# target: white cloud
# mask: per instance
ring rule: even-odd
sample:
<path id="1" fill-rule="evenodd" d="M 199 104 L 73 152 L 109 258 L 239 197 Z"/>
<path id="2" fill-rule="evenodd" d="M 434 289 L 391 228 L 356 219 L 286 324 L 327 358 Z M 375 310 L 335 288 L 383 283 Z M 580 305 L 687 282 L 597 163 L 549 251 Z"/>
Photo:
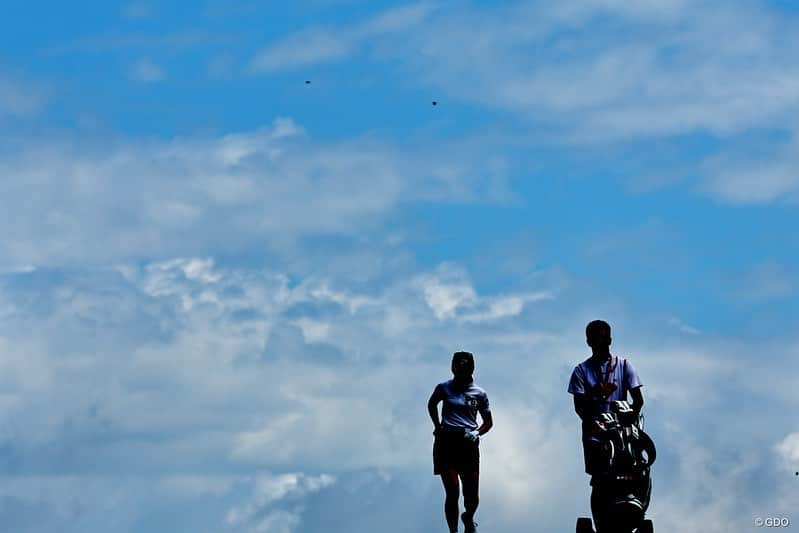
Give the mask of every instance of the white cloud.
<path id="1" fill-rule="evenodd" d="M 684 333 L 692 335 L 697 335 L 701 333 L 699 330 L 685 323 L 677 317 L 670 317 L 667 322 L 671 326 Z"/>
<path id="2" fill-rule="evenodd" d="M 426 302 L 438 320 L 455 319 L 464 322 L 481 322 L 516 316 L 522 312 L 525 303 L 553 299 L 555 294 L 549 290 L 520 293 L 515 295 L 479 298 L 466 273 L 453 264 L 441 264 L 434 274 L 420 275 L 414 282 L 423 293 Z"/>
<path id="3" fill-rule="evenodd" d="M 229 493 L 232 489 L 235 483 L 246 480 L 246 478 L 223 475 L 219 476 L 195 475 L 175 475 L 162 477 L 158 483 L 159 489 L 169 496 L 192 499 L 208 495 L 219 496 Z"/>
<path id="4" fill-rule="evenodd" d="M 375 35 L 381 35 L 404 31 L 415 27 L 427 19 L 436 9 L 432 3 L 428 2 L 418 2 L 396 7 L 392 7 L 376 15 L 357 26 L 356 33 L 363 38 Z"/>
<path id="5" fill-rule="evenodd" d="M 747 204 L 767 203 L 789 195 L 796 199 L 799 188 L 799 175 L 794 167 L 785 162 L 779 162 L 758 168 L 748 165 L 750 168 L 729 169 L 720 175 L 716 175 L 707 180 L 706 187 L 718 198 L 728 203 Z"/>
<path id="6" fill-rule="evenodd" d="M 431 10 L 431 6 L 426 3 L 418 3 L 387 10 L 357 25 L 347 28 L 338 28 L 334 29 L 315 27 L 302 30 L 258 51 L 251 63 L 251 68 L 256 72 L 272 72 L 286 69 L 302 67 L 344 59 L 350 56 L 360 48 L 367 39 L 388 34 L 398 34 L 424 20 Z"/>
<path id="7" fill-rule="evenodd" d="M 541 406 L 535 406 L 533 397 L 516 399 L 503 405 L 501 418 L 505 419 L 481 441 L 482 466 L 481 483 L 483 501 L 492 506 L 497 525 L 514 528 L 523 523 L 539 522 L 548 509 L 568 509 L 570 505 L 576 507 L 581 503 L 574 489 L 574 481 L 582 481 L 582 452 L 578 441 L 575 437 L 576 424 L 570 419 L 555 419 Z"/>
<path id="8" fill-rule="evenodd" d="M 329 337 L 330 333 L 330 324 L 322 321 L 318 321 L 306 318 L 303 318 L 296 321 L 302 331 L 302 333 L 306 343 L 311 344 L 323 341 Z"/>
<path id="9" fill-rule="evenodd" d="M 0 292 L 0 415 L 5 422 L 2 464 L 23 473 L 0 482 L 5 499 L 56 510 L 47 531 L 89 531 L 75 517 L 116 520 L 110 529 L 125 531 L 154 508 L 149 493 L 224 507 L 215 526 L 240 531 L 301 532 L 311 497 L 333 487 L 349 495 L 340 474 L 371 469 L 390 473 L 379 497 L 436 508 L 441 487 L 429 474 L 430 434 L 423 403 L 436 381 L 447 379 L 450 352 L 463 347 L 478 354 L 478 381 L 490 391 L 497 427 L 483 440 L 483 515 L 506 533 L 528 531 L 530 524 L 570 527 L 589 494 L 581 471 L 577 421 L 564 388 L 569 369 L 584 356 L 583 316 L 614 305 L 589 301 L 581 313 L 561 297 L 561 287 L 528 284 L 499 293 L 479 289 L 461 267 L 450 262 L 416 276 L 404 261 L 403 236 L 389 239 L 390 251 L 359 248 L 297 259 L 311 265 L 297 280 L 295 263 L 264 261 L 272 270 L 243 269 L 215 259 L 210 252 L 285 247 L 287 257 L 307 250 L 291 242 L 307 236 L 367 234 L 405 202 L 423 198 L 474 201 L 483 182 L 501 199 L 505 191 L 488 177 L 500 166 L 474 164 L 487 158 L 462 143 L 411 154 L 370 138 L 319 144 L 288 118 L 263 129 L 224 136 L 76 146 L 67 141 L 17 142 L 21 149 L 0 159 L 5 209 L 0 216 L 7 281 Z M 706 127 L 720 135 L 766 121 L 791 102 L 791 83 L 769 63 L 763 70 L 768 88 L 746 79 L 736 86 L 723 62 L 738 56 L 749 59 L 774 49 L 757 16 L 749 32 L 714 46 L 722 67 L 700 55 L 682 79 L 677 68 L 658 74 L 667 46 L 637 42 L 621 47 L 598 40 L 598 50 L 579 60 L 596 12 L 614 21 L 652 24 L 654 40 L 683 23 L 688 2 L 619 2 L 607 0 L 514 11 L 501 34 L 499 17 L 487 16 L 483 30 L 466 14 L 441 21 L 441 42 L 426 25 L 430 15 L 422 7 L 393 11 L 349 28 L 355 37 L 326 29 L 334 45 L 331 57 L 308 50 L 273 60 L 272 69 L 344 58 L 380 39 L 374 57 L 390 53 L 392 32 L 407 31 L 409 44 L 427 43 L 421 64 L 405 63 L 410 70 L 452 60 L 442 74 L 422 69 L 427 83 L 445 85 L 467 61 L 474 61 L 477 83 L 489 84 L 488 70 L 503 80 L 481 97 L 476 87 L 450 89 L 473 102 L 506 93 L 505 108 L 552 121 L 560 112 L 578 128 L 608 128 L 610 136 L 658 135 Z M 756 454 L 777 442 L 777 457 L 793 465 L 796 435 L 779 433 L 796 408 L 792 385 L 796 345 L 714 341 L 709 334 L 685 336 L 678 347 L 664 345 L 660 331 L 635 331 L 635 309 L 614 326 L 620 351 L 629 354 L 644 378 L 650 429 L 662 451 L 652 509 L 660 528 L 693 531 L 740 531 L 749 511 L 776 494 L 771 488 L 750 490 L 750 479 L 767 470 Z M 730 197 L 768 201 L 789 195 L 795 184 L 771 179 L 764 193 L 721 165 L 719 188 L 731 187 Z M 551 39 L 565 63 L 515 69 L 525 51 Z M 705 22 L 690 22 L 672 44 L 678 64 L 708 43 L 693 42 Z M 33 465 L 45 471 L 103 472 L 102 478 L 23 475 Z M 368 270 L 379 282 L 367 286 L 350 283 L 352 268 Z M 430 528 L 412 513 L 385 529 Z M 574 33 L 574 42 L 557 40 L 547 27 L 553 23 Z M 424 464 L 426 477 L 399 491 L 396 478 L 416 476 Z M 784 282 L 763 286 L 768 298 L 788 293 Z M 437 49 L 451 35 L 464 37 L 450 45 L 466 58 Z M 673 316 L 666 324 L 692 335 L 697 330 Z M 307 473 L 240 475 L 255 468 Z M 710 96 L 726 103 L 701 100 L 701 81 L 709 83 Z M 650 233 L 633 231 L 629 235 L 634 245 Z M 63 264 L 81 265 L 65 271 L 46 267 Z M 774 505 L 791 510 L 789 496 Z M 785 271 L 762 270 L 765 280 Z M 648 105 L 660 111 L 647 122 Z M 115 264 L 115 270 L 85 266 Z"/>
<path id="10" fill-rule="evenodd" d="M 216 79 L 225 78 L 233 73 L 236 62 L 234 57 L 229 54 L 219 54 L 211 57 L 206 64 L 206 73 L 209 78 Z"/>
<path id="11" fill-rule="evenodd" d="M 135 477 L 115 478 L 94 475 L 54 474 L 45 475 L 17 473 L 0 475 L 0 499 L 3 503 L 4 526 L 16 531 L 61 531 L 76 532 L 92 526 L 99 516 L 104 526 L 119 531 L 129 529 L 136 521 L 135 506 L 131 506 L 131 497 L 140 496 L 142 488 Z"/>
<path id="12" fill-rule="evenodd" d="M 439 320 L 454 317 L 457 311 L 458 307 L 473 303 L 477 297 L 473 288 L 468 283 L 448 283 L 435 279 L 431 279 L 424 285 L 424 292 L 426 301 Z"/>
<path id="13" fill-rule="evenodd" d="M 709 158 L 703 163 L 704 177 L 699 186 L 699 190 L 727 204 L 765 204 L 783 200 L 794 204 L 799 203 L 799 174 L 796 169 L 799 162 L 799 138 L 793 130 L 790 139 L 786 141 L 771 142 L 764 146 L 759 144 L 754 146 L 734 146 L 722 153 Z"/>
<path id="14" fill-rule="evenodd" d="M 46 102 L 45 94 L 39 85 L 33 82 L 0 71 L 0 119 L 6 116 L 17 117 L 25 117 L 33 115 L 42 109 Z"/>
<path id="15" fill-rule="evenodd" d="M 291 533 L 300 522 L 300 518 L 297 512 L 279 510 L 268 513 L 265 517 L 261 518 L 255 526 L 250 530 L 254 533 Z"/>
<path id="16" fill-rule="evenodd" d="M 247 532 L 292 533 L 300 522 L 303 508 L 300 502 L 306 496 L 320 491 L 334 484 L 335 478 L 329 475 L 310 476 L 300 473 L 291 473 L 276 475 L 269 473 L 259 473 L 252 482 L 252 491 L 249 501 L 231 508 L 227 513 L 226 524 L 230 530 Z M 290 509 L 280 508 L 275 506 L 288 500 L 291 505 Z"/>
<path id="17" fill-rule="evenodd" d="M 494 6 L 455 9 L 444 4 L 419 4 L 382 13 L 364 21 L 334 28 L 304 30 L 261 52 L 272 58 L 272 67 L 343 58 L 364 49 L 374 50 L 373 59 L 398 63 L 406 78 L 421 86 L 431 87 L 456 99 L 514 113 L 555 139 L 585 142 L 608 142 L 706 131 L 723 137 L 750 128 L 784 123 L 785 112 L 793 116 L 799 97 L 799 64 L 789 51 L 794 48 L 796 21 L 755 3 L 734 7 L 690 1 L 659 1 L 643 2 L 589 1 L 564 4 L 524 1 Z M 325 37 L 316 41 L 314 31 Z"/>
<path id="18" fill-rule="evenodd" d="M 658 529 L 667 530 L 679 529 L 683 531 L 696 532 L 705 531 L 715 533 L 747 531 L 751 526 L 751 521 L 758 512 L 758 503 L 746 501 L 746 491 L 743 486 L 747 476 L 760 466 L 747 456 L 738 457 L 736 463 L 725 463 L 723 467 L 719 466 L 712 450 L 697 439 L 686 436 L 675 447 L 672 453 L 680 455 L 675 467 L 682 482 L 679 486 L 670 485 L 663 487 L 654 477 L 651 508 L 648 513 Z M 653 465 L 654 475 L 664 472 Z M 727 490 L 720 491 L 721 486 Z"/>
<path id="19" fill-rule="evenodd" d="M 130 68 L 129 74 L 132 80 L 143 83 L 152 83 L 162 81 L 166 78 L 166 74 L 163 68 L 155 63 L 147 59 L 141 59 L 133 64 Z"/>
<path id="20" fill-rule="evenodd" d="M 297 460 L 297 452 L 302 450 L 296 450 L 297 445 L 285 437 L 294 434 L 304 425 L 308 422 L 307 417 L 297 412 L 284 415 L 273 416 L 266 427 L 253 431 L 243 431 L 236 435 L 236 441 L 231 453 L 231 459 L 257 460 L 261 457 L 268 457 L 270 462 L 281 464 L 289 464 Z"/>
<path id="21" fill-rule="evenodd" d="M 123 32 L 111 30 L 97 35 L 81 38 L 71 42 L 63 42 L 47 48 L 48 53 L 59 55 L 64 54 L 105 52 L 123 50 L 134 50 L 138 52 L 146 51 L 153 55 L 161 54 L 166 50 L 173 52 L 182 51 L 221 44 L 228 44 L 237 38 L 232 34 L 211 32 L 201 29 L 188 29 L 162 33 L 150 33 L 139 31 Z"/>
<path id="22" fill-rule="evenodd" d="M 135 1 L 128 4 L 125 8 L 124 13 L 127 18 L 136 19 L 143 19 L 152 16 L 153 12 L 152 6 L 148 3 L 143 1 Z"/>
<path id="23" fill-rule="evenodd" d="M 500 202 L 504 186 L 484 164 L 485 147 L 464 152 L 457 148 L 475 141 L 456 141 L 438 149 L 450 150 L 446 157 L 426 147 L 404 149 L 368 138 L 334 142 L 315 142 L 289 118 L 278 118 L 267 128 L 214 138 L 182 138 L 160 141 L 84 142 L 79 147 L 70 140 L 15 140 L 15 149 L 0 157 L 1 193 L 10 206 L 0 214 L 0 225 L 6 235 L 0 247 L 4 270 L 20 266 L 113 261 L 145 256 L 151 257 L 236 252 L 253 246 L 264 247 L 270 253 L 293 256 L 296 261 L 315 260 L 309 251 L 298 253 L 299 240 L 311 236 L 359 235 L 361 239 L 380 229 L 380 224 L 403 203 L 418 200 L 448 202 Z M 451 167 L 445 178 L 418 169 L 436 167 L 430 162 Z M 370 261 L 383 260 L 376 257 L 360 262 L 364 269 Z"/>
<path id="24" fill-rule="evenodd" d="M 405 464 L 412 459 L 407 446 L 424 448 L 423 435 L 415 435 L 410 442 L 392 441 L 394 434 L 410 431 L 410 424 L 422 423 L 423 412 L 402 413 L 394 420 L 386 418 L 384 410 L 392 406 L 372 403 L 383 382 L 411 371 L 410 385 L 418 383 L 428 370 L 427 364 L 408 366 L 408 362 L 427 359 L 431 350 L 417 336 L 423 332 L 458 333 L 443 323 L 439 326 L 413 278 L 393 285 L 379 294 L 363 294 L 331 286 L 330 281 L 307 279 L 289 289 L 288 277 L 279 274 L 236 272 L 215 266 L 210 259 L 181 258 L 142 265 L 120 264 L 114 270 L 77 277 L 62 286 L 43 289 L 42 298 L 53 298 L 51 313 L 35 319 L 14 303 L 17 293 L 9 289 L 3 293 L 5 327 L 2 331 L 2 375 L 17 385 L 8 391 L 10 401 L 3 404 L 3 415 L 9 419 L 26 418 L 26 424 L 13 427 L 10 436 L 21 446 L 40 446 L 57 438 L 65 420 L 75 419 L 88 439 L 108 431 L 125 435 L 160 433 L 182 452 L 178 458 L 155 454 L 155 460 L 192 473 L 205 454 L 221 454 L 222 460 L 240 464 L 324 466 L 330 453 L 341 456 L 339 468 Z M 100 453 L 110 458 L 120 453 L 134 469 L 150 445 L 123 440 Z M 404 316 L 402 328 L 414 328 L 414 338 L 397 338 L 391 317 Z M 14 332 L 36 327 L 43 335 L 23 342 Z M 313 355 L 314 346 L 336 354 L 335 365 Z M 350 372 L 371 376 L 360 383 L 351 383 Z M 402 388 L 392 402 L 404 403 L 409 391 Z M 62 358 L 49 362 L 56 341 Z M 86 328 L 100 327 L 100 334 L 86 338 Z M 377 429 L 359 437 L 364 424 Z M 352 370 L 342 373 L 338 369 L 345 360 Z M 319 438 L 297 438 L 310 432 Z M 57 397 L 59 409 L 48 408 Z M 330 395 L 330 386 L 342 393 Z M 37 276 L 37 270 L 23 275 Z"/>
<path id="25" fill-rule="evenodd" d="M 252 63 L 252 68 L 259 72 L 270 72 L 290 68 L 300 67 L 342 58 L 349 54 L 352 45 L 346 37 L 318 29 L 305 31 L 292 36 L 282 42 L 257 53 Z"/>
<path id="26" fill-rule="evenodd" d="M 325 275 L 323 270 L 298 281 L 278 272 L 220 266 L 208 258 L 185 257 L 150 263 L 125 263 L 108 270 L 14 273 L 17 283 L 1 285 L 0 384 L 10 469 L 36 463 L 44 472 L 71 463 L 74 472 L 109 475 L 121 485 L 115 506 L 85 511 L 94 520 L 113 509 L 121 521 L 133 521 L 163 497 L 218 510 L 216 525 L 243 532 L 265 527 L 302 531 L 314 496 L 351 472 L 380 469 L 393 477 L 426 476 L 414 482 L 417 498 L 427 490 L 438 496 L 441 486 L 429 475 L 430 435 L 424 404 L 435 383 L 447 378 L 451 352 L 464 347 L 477 355 L 477 382 L 489 391 L 497 427 L 483 440 L 483 514 L 509 532 L 522 532 L 532 521 L 553 528 L 569 522 L 587 503 L 588 492 L 580 463 L 579 426 L 565 389 L 569 371 L 584 355 L 583 316 L 559 300 L 531 302 L 487 321 L 459 321 L 457 317 L 491 307 L 487 302 L 521 299 L 538 289 L 526 286 L 502 295 L 478 293 L 458 264 L 444 264 L 421 277 L 410 274 L 367 290 Z M 659 332 L 638 331 L 633 316 L 612 317 L 619 353 L 631 357 L 645 382 L 649 431 L 662 451 L 651 512 L 666 526 L 677 516 L 695 512 L 706 520 L 716 516 L 728 531 L 748 509 L 745 479 L 765 467 L 752 453 L 785 437 L 779 432 L 793 412 L 789 383 L 797 346 L 758 344 L 759 353 L 780 353 L 783 357 L 763 358 L 751 368 L 751 347 L 736 341 L 724 343 L 688 336 L 677 347 L 664 344 Z M 457 306 L 454 317 L 439 321 L 418 280 L 422 278 L 472 288 L 471 308 Z M 416 502 L 394 481 L 383 484 L 379 495 L 412 506 L 428 505 L 440 514 L 439 502 Z M 330 324 L 325 339 L 306 339 L 298 323 Z M 753 408 L 765 382 L 772 384 L 766 411 Z M 241 473 L 264 469 L 277 473 L 249 479 Z M 753 438 L 742 443 L 739 432 L 745 426 Z M 697 533 L 704 525 L 699 521 L 684 530 Z M 739 449 L 744 460 L 724 454 Z M 335 483 L 345 494 L 354 487 Z M 710 490 L 715 486 L 736 487 L 727 491 Z M 692 478 L 699 471 L 707 481 Z"/>
<path id="27" fill-rule="evenodd" d="M 350 314 L 354 314 L 362 307 L 370 305 L 380 304 L 379 300 L 368 296 L 354 294 L 344 291 L 331 289 L 327 283 L 315 284 L 308 286 L 308 292 L 314 298 L 320 301 L 331 301 L 341 305 L 347 308 Z"/>
<path id="28" fill-rule="evenodd" d="M 746 132 L 794 128 L 799 101 L 799 61 L 788 51 L 797 47 L 797 20 L 763 3 L 752 2 L 736 7 L 690 0 L 625 3 L 612 0 L 592 0 L 564 4 L 521 1 L 495 6 L 454 7 L 443 3 L 421 3 L 390 9 L 356 22 L 333 27 L 308 27 L 261 50 L 252 62 L 255 70 L 270 71 L 348 59 L 366 59 L 395 68 L 407 83 L 433 90 L 452 99 L 515 115 L 530 133 L 521 133 L 515 142 L 553 142 L 558 144 L 609 145 L 706 133 L 722 141 L 721 155 L 703 166 L 699 189 L 719 201 L 733 204 L 799 201 L 795 140 L 773 159 L 754 154 L 743 156 L 724 142 Z M 635 176 L 634 183 L 677 181 L 697 174 L 692 167 L 679 169 L 678 175 Z"/>
<path id="29" fill-rule="evenodd" d="M 775 448 L 777 453 L 784 464 L 789 470 L 799 470 L 799 432 L 795 432 L 787 435 Z"/>
<path id="30" fill-rule="evenodd" d="M 455 96 L 492 107 L 520 112 L 536 123 L 548 125 L 571 138 L 600 141 L 668 135 L 704 130 L 723 135 L 757 125 L 777 123 L 796 104 L 799 64 L 783 53 L 792 23 L 754 8 L 732 11 L 720 6 L 684 2 L 669 5 L 669 17 L 662 17 L 661 3 L 651 3 L 652 9 L 631 9 L 611 2 L 581 3 L 575 9 L 577 16 L 566 17 L 557 6 L 521 2 L 506 9 L 458 14 L 444 28 L 421 27 L 409 41 L 424 48 L 425 55 L 409 55 L 409 66 L 425 80 Z M 624 34 L 606 32 L 609 23 L 625 28 Z M 470 33 L 476 18 L 481 18 L 480 32 Z M 723 35 L 736 34 L 741 39 L 725 40 Z"/>
<path id="31" fill-rule="evenodd" d="M 736 277 L 733 281 L 733 296 L 738 300 L 749 303 L 763 302 L 784 299 L 794 293 L 799 283 L 799 278 L 793 270 L 785 265 L 774 262 L 762 262 L 757 264 L 749 271 Z"/>

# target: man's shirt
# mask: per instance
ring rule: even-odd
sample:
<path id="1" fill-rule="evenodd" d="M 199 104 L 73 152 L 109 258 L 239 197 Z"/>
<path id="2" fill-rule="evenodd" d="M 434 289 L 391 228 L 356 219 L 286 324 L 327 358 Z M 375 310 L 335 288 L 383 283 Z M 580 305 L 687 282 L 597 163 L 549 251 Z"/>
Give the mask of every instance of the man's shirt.
<path id="1" fill-rule="evenodd" d="M 472 382 L 465 384 L 460 384 L 451 379 L 437 385 L 434 390 L 431 398 L 436 404 L 439 400 L 443 402 L 441 418 L 441 425 L 443 430 L 457 430 L 462 429 L 473 430 L 478 428 L 477 417 L 478 411 L 484 419 L 490 411 L 486 392 Z"/>
<path id="2" fill-rule="evenodd" d="M 583 394 L 587 399 L 587 410 L 583 419 L 583 431 L 584 437 L 589 423 L 602 413 L 610 412 L 610 404 L 614 401 L 627 399 L 627 391 L 642 386 L 639 376 L 630 361 L 623 358 L 614 356 L 598 364 L 590 357 L 575 367 L 571 375 L 568 392 L 574 394 Z M 616 384 L 616 389 L 604 398 L 595 388 L 600 381 Z"/>

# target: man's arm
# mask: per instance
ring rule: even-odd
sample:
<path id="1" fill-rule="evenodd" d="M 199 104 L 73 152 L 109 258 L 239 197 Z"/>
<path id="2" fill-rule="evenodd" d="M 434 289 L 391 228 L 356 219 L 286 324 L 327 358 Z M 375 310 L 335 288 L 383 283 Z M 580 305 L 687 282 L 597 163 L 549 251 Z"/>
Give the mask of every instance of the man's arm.
<path id="1" fill-rule="evenodd" d="M 574 369 L 571 375 L 567 391 L 573 395 L 574 407 L 575 411 L 582 421 L 589 411 L 588 400 L 585 381 L 581 367 L 578 364 Z"/>
<path id="2" fill-rule="evenodd" d="M 628 390 L 632 398 L 632 403 L 631 407 L 636 413 L 640 413 L 641 409 L 644 405 L 643 394 L 642 396 L 641 386 L 639 386 Z"/>
<path id="3" fill-rule="evenodd" d="M 574 398 L 574 407 L 575 411 L 582 421 L 584 420 L 586 415 L 588 411 L 588 397 L 584 394 L 580 394 L 576 393 L 573 394 Z"/>
<path id="4" fill-rule="evenodd" d="M 631 407 L 636 413 L 640 413 L 640 411 L 643 406 L 644 402 L 641 390 L 642 383 L 635 368 L 629 360 L 625 358 L 624 360 L 623 375 L 623 386 L 628 389 L 633 401 L 632 402 Z"/>

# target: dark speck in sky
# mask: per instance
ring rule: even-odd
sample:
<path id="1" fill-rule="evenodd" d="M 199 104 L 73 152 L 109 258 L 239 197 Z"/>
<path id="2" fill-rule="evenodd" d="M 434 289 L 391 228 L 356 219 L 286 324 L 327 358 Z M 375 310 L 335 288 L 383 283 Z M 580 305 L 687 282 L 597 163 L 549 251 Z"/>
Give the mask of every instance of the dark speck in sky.
<path id="1" fill-rule="evenodd" d="M 306 80 L 305 82 L 306 84 L 310 84 L 311 82 L 310 80 Z"/>
<path id="2" fill-rule="evenodd" d="M 434 106 L 438 105 L 437 104 L 437 101 L 433 101 L 432 104 Z"/>

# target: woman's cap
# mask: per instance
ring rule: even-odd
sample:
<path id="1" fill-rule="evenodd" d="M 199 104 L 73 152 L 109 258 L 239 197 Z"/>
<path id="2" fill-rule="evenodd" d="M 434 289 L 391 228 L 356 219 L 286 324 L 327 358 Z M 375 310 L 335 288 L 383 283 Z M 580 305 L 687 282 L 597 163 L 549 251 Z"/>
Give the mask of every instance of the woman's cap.
<path id="1" fill-rule="evenodd" d="M 470 352 L 462 351 L 458 351 L 453 354 L 453 361 L 457 359 L 462 359 L 460 358 L 466 359 L 472 361 L 474 361 L 474 357 L 472 353 Z"/>

